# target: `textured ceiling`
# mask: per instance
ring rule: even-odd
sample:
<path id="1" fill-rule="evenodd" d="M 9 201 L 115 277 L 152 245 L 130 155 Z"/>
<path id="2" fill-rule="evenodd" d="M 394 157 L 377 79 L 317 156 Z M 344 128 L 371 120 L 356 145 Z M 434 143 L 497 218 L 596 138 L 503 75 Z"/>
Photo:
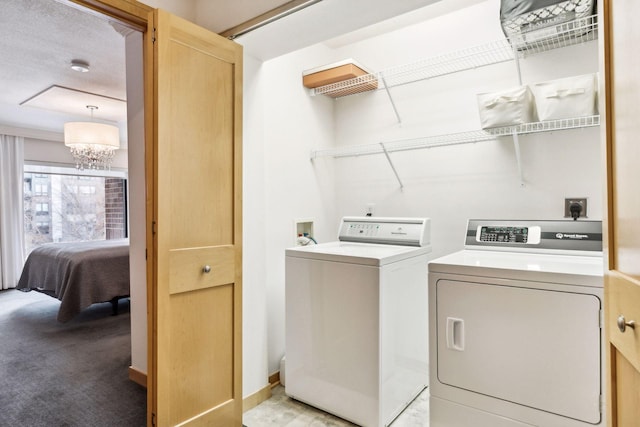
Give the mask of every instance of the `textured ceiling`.
<path id="1" fill-rule="evenodd" d="M 118 99 L 126 99 L 125 74 L 125 51 L 124 38 L 108 21 L 52 0 L 0 0 L 0 57 L 2 61 L 0 67 L 0 79 L 2 86 L 0 93 L 0 123 L 9 126 L 26 127 L 61 132 L 63 122 L 69 120 L 88 119 L 89 115 L 84 105 L 78 105 L 79 115 L 60 112 L 55 103 L 37 108 L 20 104 L 52 86 L 56 85 L 82 92 L 86 92 Z M 70 65 L 73 59 L 89 62 L 91 72 L 81 73 L 71 70 Z M 99 109 L 94 116 L 100 118 Z M 118 120 L 124 122 L 125 116 Z M 44 107 L 51 111 L 42 111 Z"/>

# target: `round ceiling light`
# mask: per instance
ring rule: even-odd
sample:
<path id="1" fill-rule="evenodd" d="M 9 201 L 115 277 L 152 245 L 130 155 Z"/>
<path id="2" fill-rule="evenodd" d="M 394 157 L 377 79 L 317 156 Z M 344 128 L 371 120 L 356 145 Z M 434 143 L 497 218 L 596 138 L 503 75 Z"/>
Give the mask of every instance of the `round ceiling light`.
<path id="1" fill-rule="evenodd" d="M 89 65 L 86 61 L 73 60 L 71 63 L 71 69 L 72 69 L 76 71 L 85 73 L 89 71 Z"/>

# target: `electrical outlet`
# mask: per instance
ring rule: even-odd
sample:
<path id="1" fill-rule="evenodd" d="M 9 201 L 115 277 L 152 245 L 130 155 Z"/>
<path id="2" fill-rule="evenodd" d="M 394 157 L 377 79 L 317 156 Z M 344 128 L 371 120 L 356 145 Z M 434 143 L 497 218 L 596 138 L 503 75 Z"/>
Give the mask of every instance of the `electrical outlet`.
<path id="1" fill-rule="evenodd" d="M 564 218 L 572 218 L 571 207 L 573 204 L 577 204 L 581 206 L 580 218 L 584 218 L 588 217 L 587 212 L 587 198 L 565 198 L 564 209 Z"/>

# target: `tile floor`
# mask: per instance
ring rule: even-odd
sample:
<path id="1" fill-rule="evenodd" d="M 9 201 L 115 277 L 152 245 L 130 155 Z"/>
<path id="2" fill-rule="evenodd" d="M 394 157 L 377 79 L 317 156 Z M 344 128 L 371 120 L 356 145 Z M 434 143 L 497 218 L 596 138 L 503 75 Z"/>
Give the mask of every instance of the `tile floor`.
<path id="1" fill-rule="evenodd" d="M 303 403 L 293 400 L 286 395 L 282 386 L 278 385 L 272 391 L 272 397 L 254 408 L 244 413 L 243 418 L 243 424 L 248 427 L 301 427 L 305 426 L 320 427 L 328 426 L 333 427 L 339 427 L 354 426 L 354 424 L 316 409 Z M 391 427 L 428 427 L 429 423 L 428 402 L 428 389 L 426 389 L 392 422 Z"/>

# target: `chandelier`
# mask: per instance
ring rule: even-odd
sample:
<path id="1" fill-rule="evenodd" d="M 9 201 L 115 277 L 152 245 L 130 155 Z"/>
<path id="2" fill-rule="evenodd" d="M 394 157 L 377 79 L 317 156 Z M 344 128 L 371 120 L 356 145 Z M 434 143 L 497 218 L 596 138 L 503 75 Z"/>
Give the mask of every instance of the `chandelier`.
<path id="1" fill-rule="evenodd" d="M 119 129 L 115 126 L 94 122 L 69 122 L 64 124 L 64 132 L 65 146 L 69 147 L 70 151 L 76 162 L 76 168 L 80 170 L 89 169 L 110 169 L 112 161 L 115 155 L 115 151 L 120 148 L 119 135 Z M 93 119 L 93 111 L 99 108 L 88 104 L 87 108 L 91 110 L 91 119 Z"/>

